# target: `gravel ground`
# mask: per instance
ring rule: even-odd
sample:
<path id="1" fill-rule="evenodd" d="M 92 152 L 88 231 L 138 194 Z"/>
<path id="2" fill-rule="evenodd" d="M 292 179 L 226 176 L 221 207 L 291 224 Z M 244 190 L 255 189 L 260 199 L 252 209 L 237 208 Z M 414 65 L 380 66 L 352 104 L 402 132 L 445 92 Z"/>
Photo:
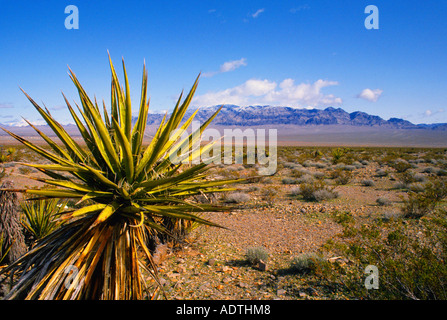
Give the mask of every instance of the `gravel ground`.
<path id="1" fill-rule="evenodd" d="M 335 237 L 343 228 L 334 220 L 334 214 L 347 211 L 357 218 L 385 215 L 399 212 L 401 204 L 400 196 L 406 193 L 392 187 L 396 182 L 392 171 L 387 177 L 378 177 L 375 173 L 381 167 L 375 163 L 354 170 L 353 179 L 346 185 L 335 185 L 335 191 L 339 194 L 339 198 L 317 202 L 308 202 L 288 196 L 290 191 L 298 186 L 282 184 L 282 179 L 290 176 L 291 171 L 283 167 L 275 176 L 256 183 L 243 184 L 238 187 L 248 200 L 240 203 L 238 209 L 230 212 L 204 214 L 204 217 L 226 228 L 197 227 L 188 237 L 186 245 L 180 250 L 168 250 L 167 255 L 161 254 L 158 265 L 158 272 L 166 298 L 173 299 L 345 299 L 324 286 L 318 278 L 290 272 L 291 261 L 301 254 L 316 252 L 327 241 Z M 9 164 L 5 167 L 6 179 L 12 179 L 17 188 L 37 186 L 38 182 L 26 178 L 31 172 L 22 170 L 20 164 Z M 270 254 L 266 264 L 257 266 L 249 264 L 245 256 L 247 249 L 252 247 L 263 247 Z M 231 169 L 225 168 L 214 170 L 213 174 L 231 178 L 232 173 L 238 177 L 252 173 L 239 165 Z M 331 169 L 318 169 L 313 167 L 308 169 L 311 175 L 318 171 L 328 177 Z M 375 200 L 380 197 L 387 197 L 391 203 L 386 206 L 378 206 Z M 361 184 L 364 179 L 372 180 L 373 184 L 369 187 Z M 147 282 L 150 287 L 154 281 L 148 277 Z M 333 184 L 332 180 L 327 180 L 328 184 Z M 428 165 L 423 164 L 419 171 Z M 40 176 L 34 172 L 32 176 Z"/>
<path id="2" fill-rule="evenodd" d="M 327 216 L 332 210 L 330 205 L 309 205 L 304 207 L 299 203 L 285 203 L 274 208 L 243 209 L 232 213 L 217 213 L 209 214 L 208 218 L 229 229 L 199 227 L 190 235 L 191 244 L 180 251 L 172 253 L 160 266 L 160 274 L 168 299 L 301 299 L 325 299 L 325 292 L 320 292 L 316 286 L 310 286 L 306 279 L 287 272 L 292 259 L 302 253 L 314 252 L 329 239 L 340 231 L 341 227 Z M 262 270 L 248 263 L 245 257 L 246 250 L 251 247 L 264 247 L 269 254 L 266 270 Z"/>
<path id="3" fill-rule="evenodd" d="M 229 213 L 210 213 L 205 217 L 228 229 L 200 227 L 190 234 L 190 244 L 180 251 L 172 252 L 160 265 L 160 274 L 167 299 L 345 299 L 335 292 L 331 292 L 314 277 L 289 272 L 292 259 L 302 254 L 316 252 L 325 242 L 338 234 L 343 228 L 333 220 L 334 213 L 348 211 L 357 217 L 365 217 L 399 211 L 400 202 L 399 191 L 389 192 L 394 182 L 388 177 L 374 177 L 374 186 L 362 186 L 360 180 L 367 178 L 372 178 L 376 168 L 371 165 L 356 171 L 355 178 L 347 185 L 336 186 L 339 198 L 318 203 L 292 199 L 288 195 L 289 191 L 296 186 L 280 184 L 281 179 L 287 173 L 280 174 L 268 185 L 260 183 L 241 187 L 240 191 L 250 195 L 250 202 L 243 204 L 242 208 Z M 245 256 L 246 252 L 249 247 L 263 247 L 269 252 L 269 259 L 264 270 L 249 264 Z M 262 195 L 264 188 L 276 188 L 277 194 L 267 201 Z M 391 199 L 391 205 L 384 207 L 377 206 L 376 199 L 384 195 Z"/>

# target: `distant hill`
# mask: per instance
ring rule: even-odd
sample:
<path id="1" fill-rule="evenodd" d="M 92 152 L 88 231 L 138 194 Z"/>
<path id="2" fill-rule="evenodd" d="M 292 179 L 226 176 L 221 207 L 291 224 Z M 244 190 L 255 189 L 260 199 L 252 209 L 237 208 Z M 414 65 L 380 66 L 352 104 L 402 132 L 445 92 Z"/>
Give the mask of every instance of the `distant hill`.
<path id="1" fill-rule="evenodd" d="M 248 126 L 271 125 L 296 125 L 300 126 L 319 125 L 331 125 L 367 127 L 380 127 L 392 129 L 414 129 L 447 130 L 447 123 L 429 124 L 414 124 L 406 120 L 396 118 L 392 118 L 385 120 L 378 116 L 359 111 L 349 113 L 340 108 L 329 107 L 325 109 L 300 109 L 288 107 L 264 106 L 254 106 L 242 107 L 234 105 L 224 105 L 221 111 L 212 122 L 213 125 L 230 126 Z M 200 109 L 195 118 L 196 121 L 204 122 L 217 110 L 219 106 L 214 106 Z M 154 113 L 149 115 L 148 120 L 148 125 L 157 124 L 161 121 L 163 114 Z M 194 111 L 188 111 L 190 115 Z"/>
<path id="2" fill-rule="evenodd" d="M 401 146 L 440 147 L 447 148 L 447 123 L 423 124 L 414 124 L 406 120 L 396 118 L 384 119 L 378 116 L 358 111 L 349 113 L 342 109 L 330 107 L 325 109 L 300 109 L 287 107 L 255 106 L 242 107 L 233 105 L 224 105 L 221 111 L 209 126 L 218 129 L 223 135 L 223 129 L 231 127 L 244 127 L 276 129 L 279 143 L 285 145 L 304 145 L 371 146 Z M 34 141 L 42 140 L 30 126 L 15 126 L 11 124 L 2 126 L 23 137 L 29 137 Z M 157 112 L 151 112 L 148 116 L 148 128 L 146 132 L 146 139 L 150 139 L 155 133 L 157 126 L 161 121 L 165 113 Z M 195 118 L 198 122 L 203 123 L 217 110 L 218 106 L 200 108 Z M 4 145 L 16 141 L 0 129 L 0 148 Z M 76 126 L 72 124 L 63 126 L 72 135 L 80 139 L 80 134 Z M 54 137 L 54 134 L 48 126 L 36 126 L 47 135 Z M 186 116 L 191 115 L 196 109 L 187 110 Z"/>

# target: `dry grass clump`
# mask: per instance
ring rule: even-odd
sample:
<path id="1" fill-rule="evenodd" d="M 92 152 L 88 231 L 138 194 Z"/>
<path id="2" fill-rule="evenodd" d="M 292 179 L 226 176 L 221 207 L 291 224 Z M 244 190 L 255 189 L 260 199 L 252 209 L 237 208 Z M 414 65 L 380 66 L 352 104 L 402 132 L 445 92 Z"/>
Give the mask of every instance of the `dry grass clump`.
<path id="1" fill-rule="evenodd" d="M 253 265 L 257 264 L 262 261 L 263 262 L 267 262 L 269 258 L 269 253 L 265 247 L 259 246 L 255 246 L 257 247 L 252 247 L 248 248 L 245 254 L 245 257 L 248 262 Z"/>
<path id="2" fill-rule="evenodd" d="M 352 180 L 353 176 L 352 171 L 347 171 L 340 168 L 337 169 L 331 172 L 331 178 L 334 179 L 336 184 L 341 185 L 346 185 Z"/>
<path id="3" fill-rule="evenodd" d="M 402 197 L 403 204 L 402 208 L 402 212 L 406 218 L 420 218 L 432 212 L 435 208 L 441 201 L 447 197 L 447 181 L 439 179 L 433 180 L 426 184 L 424 190 L 419 192 L 409 191 L 407 197 Z"/>
<path id="4" fill-rule="evenodd" d="M 338 193 L 334 189 L 334 187 L 330 187 L 326 185 L 324 181 L 319 180 L 309 183 L 304 183 L 300 184 L 299 188 L 293 188 L 290 192 L 290 196 L 300 196 L 306 201 L 313 201 L 320 202 L 320 201 L 333 199 L 339 197 Z"/>
<path id="5" fill-rule="evenodd" d="M 227 203 L 231 203 L 238 204 L 249 202 L 251 198 L 250 197 L 248 194 L 241 192 L 234 192 L 226 195 L 224 197 L 223 201 Z"/>
<path id="6" fill-rule="evenodd" d="M 370 179 L 365 179 L 361 181 L 361 185 L 369 187 L 367 186 L 374 186 L 374 181 Z"/>
<path id="7" fill-rule="evenodd" d="M 327 262 L 322 256 L 315 253 L 305 253 L 293 258 L 290 265 L 289 270 L 294 273 L 306 274 L 311 273 L 317 273 L 318 270 L 322 268 L 323 265 L 327 263 Z"/>
<path id="8" fill-rule="evenodd" d="M 376 201 L 377 205 L 382 206 L 387 206 L 391 204 L 391 200 L 386 197 L 382 197 L 384 196 L 377 198 Z"/>

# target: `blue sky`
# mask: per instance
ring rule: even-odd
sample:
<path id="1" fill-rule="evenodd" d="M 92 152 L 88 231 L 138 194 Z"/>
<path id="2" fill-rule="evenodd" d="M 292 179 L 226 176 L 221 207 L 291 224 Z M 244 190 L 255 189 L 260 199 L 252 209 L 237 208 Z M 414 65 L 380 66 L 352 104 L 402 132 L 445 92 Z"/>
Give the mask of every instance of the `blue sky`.
<path id="1" fill-rule="evenodd" d="M 109 51 L 117 68 L 124 56 L 131 84 L 135 113 L 138 107 L 143 60 L 149 70 L 149 94 L 151 98 L 151 111 L 171 110 L 182 89 L 189 90 L 199 72 L 203 72 L 193 105 L 203 106 L 227 103 L 242 105 L 284 105 L 301 108 L 341 107 L 350 113 L 359 110 L 385 118 L 400 117 L 415 123 L 447 122 L 447 1 L 434 0 L 422 1 L 345 0 L 333 1 L 251 1 L 213 0 L 191 1 L 36 1 L 0 0 L 0 123 L 18 123 L 22 117 L 38 122 L 38 115 L 19 89 L 19 85 L 38 102 L 46 105 L 57 119 L 64 123 L 70 120 L 60 91 L 72 101 L 77 101 L 77 95 L 67 73 L 67 65 L 74 71 L 89 94 L 109 103 L 110 77 L 107 55 Z M 379 10 L 379 29 L 367 30 L 364 25 L 366 5 L 375 4 Z M 64 23 L 69 14 L 64 12 L 67 5 L 76 5 L 79 11 L 79 29 L 66 29 Z"/>

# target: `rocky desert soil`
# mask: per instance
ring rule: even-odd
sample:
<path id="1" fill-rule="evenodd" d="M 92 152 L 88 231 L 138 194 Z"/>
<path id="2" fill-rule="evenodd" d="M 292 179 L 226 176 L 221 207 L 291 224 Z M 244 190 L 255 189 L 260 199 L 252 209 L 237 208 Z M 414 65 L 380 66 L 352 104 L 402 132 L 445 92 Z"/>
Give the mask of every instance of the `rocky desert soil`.
<path id="1" fill-rule="evenodd" d="M 293 259 L 301 255 L 317 252 L 326 241 L 335 237 L 343 229 L 333 218 L 338 212 L 350 212 L 357 218 L 398 214 L 399 210 L 401 191 L 389 191 L 394 182 L 392 177 L 375 177 L 375 173 L 378 168 L 373 164 L 355 170 L 355 178 L 347 185 L 339 185 L 334 188 L 340 196 L 336 199 L 319 202 L 308 202 L 291 198 L 288 192 L 297 186 L 281 184 L 281 179 L 289 175 L 289 170 L 283 169 L 267 184 L 260 183 L 240 186 L 238 192 L 249 195 L 250 200 L 238 206 L 236 210 L 230 212 L 206 214 L 207 218 L 226 228 L 200 227 L 191 233 L 188 244 L 181 250 L 171 252 L 159 267 L 160 276 L 168 299 L 345 299 L 343 295 L 333 291 L 316 278 L 308 275 L 290 272 L 290 266 Z M 269 258 L 265 266 L 253 265 L 247 262 L 246 255 L 247 249 L 262 246 L 269 254 Z M 393 201 L 388 207 L 377 206 L 376 199 L 384 196 Z M 375 186 L 364 186 L 359 182 L 373 176 Z M 276 193 L 266 198 L 262 194 L 266 188 L 274 189 Z M 338 258 L 326 252 L 325 259 Z"/>
<path id="2" fill-rule="evenodd" d="M 360 220 L 375 217 L 388 217 L 399 214 L 403 196 L 412 188 L 418 188 L 431 177 L 447 173 L 447 153 L 443 150 L 432 151 L 411 149 L 407 150 L 362 149 L 351 151 L 351 158 L 344 159 L 349 165 L 342 162 L 334 164 L 330 156 L 332 148 L 324 150 L 323 154 L 317 154 L 314 148 L 280 148 L 278 159 L 278 169 L 275 175 L 251 180 L 235 186 L 237 190 L 218 196 L 212 201 L 231 202 L 235 210 L 218 213 L 207 213 L 203 216 L 224 228 L 199 226 L 189 234 L 182 245 L 176 247 L 160 246 L 155 258 L 158 268 L 158 274 L 166 299 L 345 299 L 345 297 L 316 276 L 294 272 L 290 268 L 292 261 L 299 256 L 319 252 L 322 246 L 341 232 L 342 226 L 334 218 L 338 213 L 348 212 L 356 219 Z M 2 163 L 3 179 L 13 181 L 16 188 L 29 188 L 42 184 L 28 178 L 40 176 L 36 170 L 25 167 L 17 162 Z M 336 193 L 339 197 L 318 201 L 307 201 L 292 195 L 299 185 L 299 179 L 314 183 L 321 180 Z M 256 177 L 256 168 L 252 166 L 235 165 L 227 166 L 220 165 L 210 170 L 210 178 L 223 178 Z M 414 181 L 411 186 L 396 186 L 401 180 L 401 175 L 390 164 L 402 161 L 412 169 Z M 268 254 L 268 258 L 257 264 L 249 264 L 245 253 L 251 248 L 260 248 Z M 332 173 L 337 171 L 349 173 L 350 179 L 345 183 L 338 183 Z M 42 161 L 34 158 L 30 152 L 21 149 L 20 160 L 25 162 Z M 340 258 L 324 251 L 324 259 L 331 261 Z M 390 203 L 381 206 L 375 201 L 379 198 L 386 198 Z M 155 282 L 148 276 L 147 283 L 151 287 Z M 431 157 L 436 154 L 437 160 Z"/>

